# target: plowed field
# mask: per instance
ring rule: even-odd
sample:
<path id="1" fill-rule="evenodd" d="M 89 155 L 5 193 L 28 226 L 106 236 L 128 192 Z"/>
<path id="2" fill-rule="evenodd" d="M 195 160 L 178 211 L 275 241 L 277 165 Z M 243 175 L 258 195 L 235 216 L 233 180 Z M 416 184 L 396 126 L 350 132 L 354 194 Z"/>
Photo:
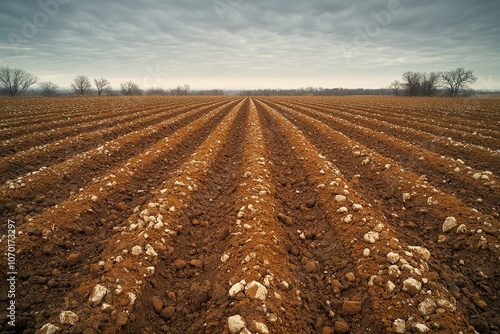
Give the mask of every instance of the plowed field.
<path id="1" fill-rule="evenodd" d="M 500 170 L 500 100 L 368 97 L 301 98 L 209 97 L 93 97 L 41 99 L 0 99 L 0 198 L 2 259 L 0 269 L 8 283 L 1 285 L 2 316 L 0 323 L 1 333 L 463 333 L 500 333 L 500 193 L 498 185 Z M 15 312 L 6 308 L 15 302 Z"/>

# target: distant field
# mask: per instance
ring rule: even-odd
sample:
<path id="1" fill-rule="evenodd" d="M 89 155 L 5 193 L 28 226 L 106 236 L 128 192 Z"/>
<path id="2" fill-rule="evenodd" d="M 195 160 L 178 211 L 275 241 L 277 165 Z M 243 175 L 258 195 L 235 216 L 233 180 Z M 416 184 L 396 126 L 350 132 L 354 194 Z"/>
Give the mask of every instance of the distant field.
<path id="1" fill-rule="evenodd" d="M 0 98 L 0 211 L 2 215 L 2 249 L 8 250 L 7 219 L 15 221 L 16 299 L 18 329 L 32 333 L 49 323 L 68 333 L 239 333 L 243 323 L 253 333 L 357 333 L 418 332 L 426 326 L 434 333 L 489 333 L 489 326 L 500 326 L 500 223 L 498 211 L 500 207 L 500 95 L 477 98 L 316 97 L 176 97 Z M 0 332 L 8 331 L 6 314 L 0 319 Z M 12 271 L 3 260 L 0 266 L 3 273 Z M 2 283 L 0 295 L 5 299 L 8 287 Z"/>

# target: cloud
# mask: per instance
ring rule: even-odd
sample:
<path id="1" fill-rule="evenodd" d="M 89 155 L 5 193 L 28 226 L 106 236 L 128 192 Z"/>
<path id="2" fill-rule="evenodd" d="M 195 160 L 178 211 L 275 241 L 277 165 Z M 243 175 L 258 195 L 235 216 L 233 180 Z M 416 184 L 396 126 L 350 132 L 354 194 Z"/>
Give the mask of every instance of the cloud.
<path id="1" fill-rule="evenodd" d="M 108 77 L 116 88 L 121 82 L 131 79 L 144 86 L 157 84 L 169 88 L 188 81 L 193 88 L 233 88 L 317 86 L 372 87 L 385 86 L 406 70 L 442 70 L 463 66 L 474 70 L 479 77 L 491 76 L 487 84 L 500 88 L 500 70 L 497 65 L 500 52 L 500 44 L 495 42 L 500 34 L 500 8 L 496 0 L 471 2 L 466 0 L 380 0 L 347 2 L 327 0 L 307 1 L 193 0 L 164 2 L 149 0 L 99 1 L 53 0 L 25 1 L 5 0 L 0 3 L 0 60 L 2 64 L 24 68 L 42 77 L 54 78 L 61 87 L 67 87 L 75 75 L 84 74 L 93 77 Z M 13 36 L 18 38 L 19 43 L 13 43 Z"/>

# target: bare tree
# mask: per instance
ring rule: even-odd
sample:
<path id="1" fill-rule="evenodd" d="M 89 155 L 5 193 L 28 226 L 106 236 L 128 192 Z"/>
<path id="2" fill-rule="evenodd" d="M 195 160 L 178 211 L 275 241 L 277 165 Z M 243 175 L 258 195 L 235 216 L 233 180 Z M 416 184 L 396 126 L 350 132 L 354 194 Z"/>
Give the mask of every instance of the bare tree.
<path id="1" fill-rule="evenodd" d="M 72 87 L 76 94 L 83 95 L 84 95 L 90 91 L 91 87 L 91 83 L 88 77 L 83 75 L 78 75 L 71 84 Z"/>
<path id="2" fill-rule="evenodd" d="M 434 96 L 437 91 L 437 85 L 439 84 L 440 78 L 440 74 L 437 72 L 432 72 L 428 73 L 426 72 L 421 74 L 421 94 L 424 96 Z"/>
<path id="3" fill-rule="evenodd" d="M 466 70 L 460 67 L 453 70 L 445 71 L 441 73 L 441 77 L 444 85 L 448 91 L 448 94 L 453 97 L 458 95 L 466 90 L 470 89 L 470 84 L 474 83 L 477 79 L 474 75 L 472 70 Z"/>
<path id="4" fill-rule="evenodd" d="M 101 96 L 103 92 L 104 93 L 105 93 L 111 90 L 111 86 L 109 81 L 105 78 L 101 78 L 99 79 L 94 79 L 94 81 L 97 91 L 98 95 Z"/>
<path id="5" fill-rule="evenodd" d="M 392 91 L 395 96 L 399 96 L 403 88 L 403 84 L 398 80 L 394 80 L 389 87 Z"/>
<path id="6" fill-rule="evenodd" d="M 119 84 L 121 85 L 121 91 L 123 95 L 128 95 L 126 96 L 135 95 L 142 95 L 142 91 L 137 83 L 136 83 L 132 81 L 128 81 L 128 82 Z"/>
<path id="7" fill-rule="evenodd" d="M 166 95 L 166 90 L 160 87 L 151 87 L 147 89 L 146 94 L 149 95 Z"/>
<path id="8" fill-rule="evenodd" d="M 34 84 L 38 81 L 38 77 L 24 70 L 20 69 L 5 67 L 0 67 L 0 88 L 8 94 L 12 96 L 18 96 L 26 91 L 30 86 Z"/>
<path id="9" fill-rule="evenodd" d="M 419 72 L 406 71 L 402 76 L 404 89 L 407 95 L 411 96 L 415 96 L 419 95 L 421 88 L 422 74 Z"/>
<path id="10" fill-rule="evenodd" d="M 190 85 L 188 84 L 184 84 L 183 89 L 183 93 L 184 95 L 188 95 L 190 90 Z"/>
<path id="11" fill-rule="evenodd" d="M 59 86 L 56 84 L 52 82 L 41 82 L 39 85 L 41 90 L 41 94 L 45 96 L 53 96 L 57 95 L 57 93 Z"/>

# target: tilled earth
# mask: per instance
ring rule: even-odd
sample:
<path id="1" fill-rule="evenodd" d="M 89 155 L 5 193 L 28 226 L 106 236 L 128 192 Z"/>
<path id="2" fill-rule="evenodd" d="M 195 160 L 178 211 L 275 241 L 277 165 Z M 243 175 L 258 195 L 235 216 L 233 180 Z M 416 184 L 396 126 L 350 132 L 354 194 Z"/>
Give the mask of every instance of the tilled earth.
<path id="1" fill-rule="evenodd" d="M 41 99 L 2 99 L 0 105 L 0 203 L 3 259 L 0 266 L 6 280 L 15 271 L 15 297 L 9 294 L 10 284 L 1 284 L 2 315 L 0 321 L 1 333 L 469 333 L 500 333 L 500 240 L 498 175 L 500 171 L 500 99 L 464 99 L 364 97 L 268 97 L 90 97 Z M 7 305 L 15 300 L 15 327 L 8 316 Z"/>

